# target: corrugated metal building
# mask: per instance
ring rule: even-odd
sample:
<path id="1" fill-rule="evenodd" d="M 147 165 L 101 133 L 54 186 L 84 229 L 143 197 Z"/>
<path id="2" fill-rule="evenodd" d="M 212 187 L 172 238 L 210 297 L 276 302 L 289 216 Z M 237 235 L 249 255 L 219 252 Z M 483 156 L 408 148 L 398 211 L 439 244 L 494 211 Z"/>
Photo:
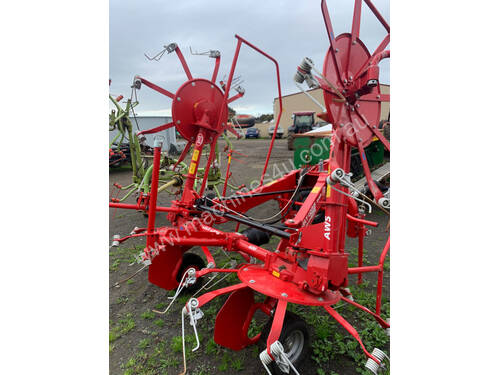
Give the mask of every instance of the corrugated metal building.
<path id="1" fill-rule="evenodd" d="M 130 118 L 134 129 L 134 133 L 138 131 L 137 126 L 138 124 L 139 130 L 146 130 L 151 129 L 164 124 L 168 123 L 172 121 L 171 117 L 167 116 L 140 116 L 136 116 L 137 125 L 133 117 Z M 176 138 L 176 133 L 175 126 L 166 130 L 153 134 L 146 134 L 146 143 L 152 147 L 154 143 L 154 135 L 161 135 L 165 138 L 162 150 L 169 150 L 170 144 L 177 145 Z M 118 132 L 117 130 L 113 130 L 115 131 L 110 131 L 109 140 L 111 142 Z"/>
<path id="2" fill-rule="evenodd" d="M 288 127 L 292 125 L 292 116 L 294 112 L 307 111 L 314 111 L 316 114 L 321 112 L 321 109 L 309 98 L 302 92 L 292 94 L 283 96 L 282 97 L 283 110 L 280 125 L 285 131 L 285 135 Z M 306 91 L 314 98 L 324 105 L 323 89 L 321 88 Z M 390 102 L 382 102 L 381 115 L 381 120 L 388 119 L 390 108 Z M 273 106 L 274 116 L 276 120 L 279 112 L 279 103 L 278 98 L 275 97 Z M 381 84 L 381 94 L 390 94 L 390 86 L 385 84 Z M 317 118 L 315 114 L 315 121 L 324 121 L 318 118 Z"/>

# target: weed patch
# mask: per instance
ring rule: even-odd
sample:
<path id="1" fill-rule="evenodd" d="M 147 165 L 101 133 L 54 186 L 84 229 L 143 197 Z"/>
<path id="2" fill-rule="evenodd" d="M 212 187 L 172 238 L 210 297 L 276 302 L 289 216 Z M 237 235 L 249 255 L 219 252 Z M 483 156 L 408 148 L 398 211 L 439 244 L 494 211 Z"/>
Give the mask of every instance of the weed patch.
<path id="1" fill-rule="evenodd" d="M 112 342 L 129 332 L 134 328 L 135 328 L 135 322 L 134 322 L 132 313 L 128 313 L 125 317 L 125 318 L 119 320 L 116 324 L 111 326 L 110 328 L 109 337 L 109 342 Z"/>

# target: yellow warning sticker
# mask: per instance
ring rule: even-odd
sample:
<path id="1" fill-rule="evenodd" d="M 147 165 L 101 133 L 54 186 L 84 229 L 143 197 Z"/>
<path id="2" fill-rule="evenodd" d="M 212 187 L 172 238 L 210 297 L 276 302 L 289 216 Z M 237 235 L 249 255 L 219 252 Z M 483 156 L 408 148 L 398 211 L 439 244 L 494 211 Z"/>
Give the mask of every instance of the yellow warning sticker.
<path id="1" fill-rule="evenodd" d="M 197 149 L 195 149 L 193 153 L 192 160 L 193 161 L 197 161 L 199 156 L 199 150 Z"/>
<path id="2" fill-rule="evenodd" d="M 329 198 L 331 195 L 331 189 L 330 185 L 327 184 L 326 198 Z M 331 171 L 330 165 L 328 168 L 328 175 L 330 175 Z"/>
<path id="3" fill-rule="evenodd" d="M 317 193 L 322 189 L 318 186 L 315 186 L 311 191 L 311 193 Z"/>
<path id="4" fill-rule="evenodd" d="M 189 174 L 194 174 L 196 167 L 196 163 L 192 162 L 190 165 L 189 170 Z"/>
<path id="5" fill-rule="evenodd" d="M 274 270 L 272 271 L 272 275 L 278 278 L 279 278 L 280 274 L 280 273 Z"/>

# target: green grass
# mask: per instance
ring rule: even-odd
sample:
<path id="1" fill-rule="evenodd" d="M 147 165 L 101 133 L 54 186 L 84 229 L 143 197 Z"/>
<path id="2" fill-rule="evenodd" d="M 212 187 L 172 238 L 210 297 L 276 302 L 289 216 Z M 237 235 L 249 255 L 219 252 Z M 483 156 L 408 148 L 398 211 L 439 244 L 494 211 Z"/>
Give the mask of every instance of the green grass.
<path id="1" fill-rule="evenodd" d="M 148 375 L 167 374 L 167 367 L 177 367 L 181 363 L 177 356 L 174 356 L 167 351 L 167 347 L 165 342 L 161 341 L 154 347 L 149 339 L 145 339 L 140 341 L 138 346 L 141 351 L 128 359 L 126 363 L 120 366 L 125 369 L 124 374 L 133 375 Z"/>
<path id="2" fill-rule="evenodd" d="M 128 302 L 129 298 L 128 296 L 119 296 L 121 297 L 117 298 L 116 303 L 119 304 L 124 304 Z"/>
<path id="3" fill-rule="evenodd" d="M 163 302 L 161 302 L 155 305 L 155 309 L 160 310 L 162 310 L 166 308 L 167 306 L 167 304 Z"/>
<path id="4" fill-rule="evenodd" d="M 182 336 L 176 336 L 172 338 L 171 344 L 170 346 L 173 351 L 177 353 L 182 353 Z"/>
<path id="5" fill-rule="evenodd" d="M 132 313 L 128 313 L 125 317 L 121 319 L 115 324 L 110 326 L 109 337 L 109 342 L 115 341 L 122 336 L 131 331 L 135 326 L 135 324 Z"/>
<path id="6" fill-rule="evenodd" d="M 221 349 L 215 342 L 213 338 L 210 338 L 208 342 L 205 346 L 205 353 L 208 355 L 214 355 L 219 353 Z"/>
<path id="7" fill-rule="evenodd" d="M 160 327 L 160 328 L 164 326 L 165 324 L 164 320 L 160 319 L 158 319 L 153 322 L 156 326 Z"/>
<path id="8" fill-rule="evenodd" d="M 155 318 L 156 314 L 153 311 L 149 310 L 144 312 L 140 315 L 142 319 L 150 320 Z"/>
<path id="9" fill-rule="evenodd" d="M 228 370 L 230 361 L 231 360 L 227 352 L 224 352 L 221 363 L 218 366 L 218 370 L 224 372 Z"/>
<path id="10" fill-rule="evenodd" d="M 139 348 L 141 349 L 145 349 L 150 346 L 151 342 L 152 341 L 148 338 L 141 340 L 138 345 Z"/>
<path id="11" fill-rule="evenodd" d="M 248 332 L 248 337 L 252 338 L 262 331 L 263 328 L 265 324 L 265 322 L 258 324 L 254 319 L 251 320 Z"/>
<path id="12" fill-rule="evenodd" d="M 387 257 L 386 256 L 385 261 L 383 265 L 383 270 L 386 271 L 390 271 L 390 259 L 391 258 Z"/>
<path id="13" fill-rule="evenodd" d="M 194 334 L 186 335 L 185 337 L 186 359 L 191 359 L 194 355 L 198 353 L 191 350 L 195 345 L 196 341 Z M 182 336 L 176 336 L 171 339 L 170 349 L 175 353 L 182 353 Z M 203 336 L 199 331 L 198 334 L 200 342 L 202 342 Z"/>
<path id="14" fill-rule="evenodd" d="M 204 364 L 200 364 L 202 365 L 198 365 L 192 372 L 189 372 L 193 375 L 209 375 L 213 374 L 213 372 L 211 368 L 208 365 Z"/>
<path id="15" fill-rule="evenodd" d="M 109 252 L 110 258 L 110 262 L 111 264 L 109 268 L 112 272 L 116 271 L 122 263 L 129 264 L 135 263 L 137 255 L 143 250 L 144 246 L 139 246 L 132 248 L 121 248 L 119 247 Z"/>
<path id="16" fill-rule="evenodd" d="M 231 367 L 235 370 L 238 371 L 242 371 L 244 367 L 242 361 L 239 357 L 236 357 L 235 359 L 234 357 L 231 363 Z"/>

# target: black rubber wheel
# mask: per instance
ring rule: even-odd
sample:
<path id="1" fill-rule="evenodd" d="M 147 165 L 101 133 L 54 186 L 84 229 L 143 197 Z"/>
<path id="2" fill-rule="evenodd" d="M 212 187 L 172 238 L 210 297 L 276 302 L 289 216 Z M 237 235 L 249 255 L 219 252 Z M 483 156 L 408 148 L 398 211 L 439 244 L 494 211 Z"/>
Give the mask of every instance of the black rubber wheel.
<path id="1" fill-rule="evenodd" d="M 180 282 L 184 273 L 190 268 L 195 268 L 196 270 L 200 270 L 206 267 L 206 265 L 204 261 L 201 257 L 196 254 L 187 252 L 183 254 L 183 259 L 176 278 L 178 282 Z M 200 288 L 202 284 L 203 278 L 198 278 L 195 284 L 189 286 L 183 289 L 183 291 L 191 292 L 195 292 Z"/>
<path id="2" fill-rule="evenodd" d="M 300 317 L 294 313 L 287 311 L 285 315 L 282 331 L 279 340 L 283 347 L 285 352 L 297 370 L 301 373 L 303 369 L 303 363 L 310 349 L 310 338 L 306 322 Z M 272 324 L 273 319 L 271 318 L 263 329 L 259 343 L 260 351 L 264 350 L 266 347 L 267 340 Z M 269 367 L 273 375 L 279 375 L 286 374 L 283 370 L 282 372 L 274 360 Z M 290 374 L 292 374 L 294 370 L 290 369 Z"/>

